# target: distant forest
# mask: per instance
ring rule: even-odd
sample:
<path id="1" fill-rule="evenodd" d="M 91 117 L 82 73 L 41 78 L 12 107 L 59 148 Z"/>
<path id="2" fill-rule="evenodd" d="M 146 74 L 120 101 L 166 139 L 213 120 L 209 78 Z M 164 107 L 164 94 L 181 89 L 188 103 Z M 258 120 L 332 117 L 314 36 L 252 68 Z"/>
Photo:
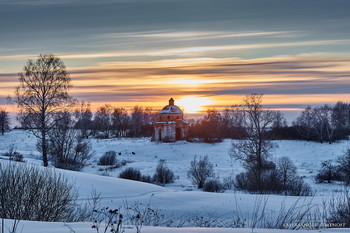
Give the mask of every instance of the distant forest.
<path id="1" fill-rule="evenodd" d="M 158 111 L 149 107 L 135 106 L 131 111 L 127 111 L 125 108 L 117 107 L 107 104 L 98 108 L 94 114 L 89 103 L 81 102 L 74 111 L 65 110 L 56 113 L 56 120 L 66 122 L 65 126 L 69 125 L 76 129 L 80 130 L 84 138 L 94 137 L 99 138 L 126 137 L 151 137 L 153 133 L 153 123 L 155 122 Z M 331 143 L 338 140 L 345 139 L 350 135 L 350 103 L 339 102 L 334 105 L 325 105 L 313 108 L 309 106 L 304 109 L 296 120 L 291 125 L 287 125 L 286 119 L 282 113 L 278 111 L 274 111 L 274 119 L 269 126 L 268 135 L 265 135 L 272 140 L 302 140 L 324 142 Z M 245 139 L 247 135 L 243 123 L 244 113 L 244 105 L 238 105 L 225 108 L 223 111 L 219 111 L 214 108 L 207 109 L 206 113 L 203 117 L 196 120 L 189 119 L 188 141 L 213 142 L 218 142 L 225 138 L 240 139 Z M 9 127 L 9 121 L 8 114 L 4 109 L 0 109 L 0 132 L 4 133 Z M 20 128 L 27 129 L 26 122 L 19 116 L 18 118 L 21 124 Z M 54 127 L 59 127 L 59 123 Z"/>

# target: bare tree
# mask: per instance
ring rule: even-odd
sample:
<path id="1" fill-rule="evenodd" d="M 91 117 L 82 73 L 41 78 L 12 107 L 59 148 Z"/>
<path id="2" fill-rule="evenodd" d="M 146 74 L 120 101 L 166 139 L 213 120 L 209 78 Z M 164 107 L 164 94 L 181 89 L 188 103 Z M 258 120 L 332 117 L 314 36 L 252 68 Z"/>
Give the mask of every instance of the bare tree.
<path id="1" fill-rule="evenodd" d="M 247 138 L 244 140 L 235 141 L 232 143 L 231 156 L 237 160 L 240 160 L 247 171 L 250 175 L 250 179 L 254 178 L 254 183 L 257 184 L 256 191 L 263 191 L 265 188 L 263 182 L 263 172 L 273 168 L 274 164 L 268 160 L 270 153 L 276 146 L 275 144 L 268 140 L 268 131 L 275 120 L 276 116 L 274 112 L 265 108 L 261 105 L 262 99 L 262 94 L 251 94 L 244 99 L 244 105 L 242 105 L 242 110 L 244 113 L 244 118 L 243 123 L 246 130 Z"/>
<path id="2" fill-rule="evenodd" d="M 348 148 L 343 155 L 337 158 L 338 169 L 340 173 L 342 179 L 345 183 L 346 185 L 350 185 L 350 148 Z"/>
<path id="3" fill-rule="evenodd" d="M 151 136 L 153 132 L 154 128 L 155 127 L 153 127 L 156 120 L 156 112 L 153 108 L 149 107 L 146 107 L 143 112 L 142 117 L 142 122 L 141 135 L 144 136 Z"/>
<path id="4" fill-rule="evenodd" d="M 340 102 L 337 102 L 333 108 L 332 116 L 333 120 L 339 128 L 344 128 L 349 127 L 350 123 L 350 104 L 339 101 Z"/>
<path id="5" fill-rule="evenodd" d="M 313 109 L 314 113 L 314 117 L 313 128 L 316 135 L 319 141 L 322 143 L 326 140 L 330 143 L 332 142 L 334 138 L 333 137 L 335 132 L 335 128 L 333 127 L 332 120 L 332 109 L 329 105 L 326 105 Z"/>
<path id="6" fill-rule="evenodd" d="M 233 105 L 235 106 L 226 107 L 224 110 L 222 119 L 223 123 L 222 124 L 222 130 L 228 132 L 228 136 L 232 138 L 239 139 L 245 136 L 246 135 L 245 130 L 243 125 L 244 117 L 244 111 L 239 107 L 241 106 Z"/>
<path id="7" fill-rule="evenodd" d="M 153 182 L 164 186 L 166 184 L 173 183 L 175 179 L 175 176 L 173 171 L 169 169 L 169 168 L 166 163 L 166 160 L 161 160 L 163 159 L 159 160 L 158 164 L 156 168 L 156 171 L 153 177 Z"/>
<path id="8" fill-rule="evenodd" d="M 115 108 L 112 114 L 112 122 L 113 128 L 115 131 L 116 136 L 119 137 L 126 136 L 126 133 L 128 128 L 130 124 L 130 118 L 125 108 Z"/>
<path id="9" fill-rule="evenodd" d="M 275 111 L 274 114 L 275 114 L 275 118 L 273 123 L 272 126 L 273 129 L 279 129 L 287 126 L 287 122 L 283 114 L 279 111 Z"/>
<path id="10" fill-rule="evenodd" d="M 66 111 L 62 111 L 55 114 L 55 124 L 53 129 L 48 133 L 49 139 L 48 148 L 48 152 L 53 163 L 55 167 L 72 170 L 79 170 L 85 165 L 85 161 L 91 157 L 91 146 L 87 140 L 82 136 L 80 132 L 73 127 L 75 123 L 72 119 L 72 113 Z"/>
<path id="11" fill-rule="evenodd" d="M 48 166 L 48 160 L 47 155 L 48 151 L 47 144 L 47 134 L 52 129 L 53 123 L 53 114 L 58 111 L 71 106 L 74 102 L 68 92 L 71 86 L 70 83 L 71 80 L 64 64 L 61 59 L 51 54 L 41 54 L 36 61 L 28 60 L 23 72 L 19 73 L 19 85 L 16 89 L 16 97 L 15 101 L 20 109 L 19 120 L 25 127 L 29 128 L 34 135 L 39 139 L 44 166 Z"/>
<path id="12" fill-rule="evenodd" d="M 334 108 L 328 105 L 323 105 L 323 106 L 312 108 L 309 106 L 305 109 L 297 119 L 295 123 L 294 123 L 298 132 L 301 136 L 307 140 L 316 140 L 322 143 L 327 140 L 330 143 L 336 139 L 339 130 L 344 127 L 345 119 L 344 119 L 341 107 L 337 109 L 337 113 L 334 115 Z M 338 125 L 341 128 L 337 128 Z"/>
<path id="13" fill-rule="evenodd" d="M 205 158 L 200 158 L 198 162 L 196 156 L 192 162 L 191 160 L 191 166 L 189 171 L 188 172 L 188 177 L 192 182 L 193 184 L 197 185 L 198 188 L 202 188 L 204 184 L 210 177 L 214 177 L 214 173 L 213 164 L 209 161 L 208 156 L 203 157 Z"/>
<path id="14" fill-rule="evenodd" d="M 143 115 L 144 111 L 142 107 L 138 106 L 135 106 L 132 111 L 131 116 L 131 127 L 133 131 L 133 136 L 138 137 L 141 135 L 142 126 L 143 122 Z"/>
<path id="15" fill-rule="evenodd" d="M 315 179 L 317 183 L 321 183 L 322 182 L 327 181 L 327 183 L 331 183 L 333 179 L 334 180 L 342 180 L 341 173 L 341 168 L 340 164 L 337 166 L 334 165 L 332 160 L 326 160 L 321 162 L 321 168 L 319 172 L 316 176 Z M 344 161 L 341 160 L 342 164 Z"/>
<path id="16" fill-rule="evenodd" d="M 297 118 L 295 123 L 294 124 L 299 134 L 308 141 L 312 139 L 313 131 L 312 126 L 313 128 L 314 117 L 314 113 L 312 110 L 311 106 L 307 106 L 301 113 L 301 115 Z"/>
<path id="17" fill-rule="evenodd" d="M 332 122 L 336 130 L 336 135 L 334 136 L 338 139 L 342 139 L 346 138 L 346 135 L 348 135 L 350 131 L 349 132 L 350 124 L 350 105 L 349 103 L 337 102 L 333 108 L 332 109 Z"/>
<path id="18" fill-rule="evenodd" d="M 0 126 L 1 134 L 4 135 L 5 131 L 10 129 L 10 121 L 8 113 L 5 109 L 1 108 L 0 109 Z"/>
<path id="19" fill-rule="evenodd" d="M 103 106 L 98 108 L 97 112 L 96 112 L 94 121 L 95 127 L 96 130 L 102 133 L 102 135 L 104 138 L 108 138 L 111 136 L 112 128 L 112 114 L 113 108 L 110 104 L 106 104 Z"/>
<path id="20" fill-rule="evenodd" d="M 207 115 L 205 115 L 203 120 L 202 121 L 202 128 L 203 126 L 205 140 L 208 142 L 216 141 L 220 141 L 222 137 L 220 128 L 222 121 L 222 117 L 220 113 L 214 108 L 211 108 L 207 109 Z"/>
<path id="21" fill-rule="evenodd" d="M 82 101 L 79 108 L 76 108 L 74 114 L 77 121 L 75 127 L 76 128 L 80 130 L 82 135 L 81 136 L 85 138 L 88 138 L 90 134 L 89 132 L 92 128 L 92 117 L 93 115 L 91 109 L 91 105 L 90 103 L 86 103 L 83 101 Z"/>
<path id="22" fill-rule="evenodd" d="M 281 173 L 281 179 L 283 187 L 282 188 L 285 192 L 286 194 L 287 192 L 287 186 L 289 182 L 296 174 L 296 167 L 291 160 L 287 157 L 282 157 L 278 159 L 277 164 L 277 170 L 280 175 Z"/>

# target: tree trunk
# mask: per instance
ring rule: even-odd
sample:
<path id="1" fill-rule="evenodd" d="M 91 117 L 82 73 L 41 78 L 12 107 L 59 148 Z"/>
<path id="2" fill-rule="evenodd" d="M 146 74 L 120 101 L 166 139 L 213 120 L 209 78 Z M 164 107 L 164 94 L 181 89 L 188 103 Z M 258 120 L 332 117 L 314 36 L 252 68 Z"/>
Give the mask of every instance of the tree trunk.
<path id="1" fill-rule="evenodd" d="M 47 147 L 46 143 L 47 145 L 46 136 L 46 131 L 44 130 L 42 130 L 42 151 L 43 161 L 44 167 L 47 167 L 48 166 L 47 151 Z"/>

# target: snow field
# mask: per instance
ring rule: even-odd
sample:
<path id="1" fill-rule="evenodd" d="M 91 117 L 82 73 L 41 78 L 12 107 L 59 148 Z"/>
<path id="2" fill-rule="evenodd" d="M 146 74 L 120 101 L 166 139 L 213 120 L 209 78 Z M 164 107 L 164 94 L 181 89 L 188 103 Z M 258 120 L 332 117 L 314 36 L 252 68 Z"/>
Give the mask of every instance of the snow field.
<path id="1" fill-rule="evenodd" d="M 345 141 L 331 144 L 324 144 L 300 141 L 275 141 L 278 146 L 273 153 L 273 159 L 284 156 L 288 156 L 298 168 L 298 174 L 302 175 L 316 193 L 315 197 L 307 197 L 303 198 L 278 195 L 254 195 L 242 192 L 229 190 L 224 193 L 207 193 L 196 189 L 187 178 L 187 172 L 190 166 L 190 162 L 193 158 L 207 155 L 214 166 L 215 173 L 220 179 L 237 174 L 243 170 L 240 163 L 230 158 L 229 154 L 232 141 L 227 139 L 220 143 L 211 144 L 199 143 L 191 143 L 182 141 L 173 143 L 161 143 L 151 142 L 149 138 L 133 139 L 111 139 L 90 139 L 93 150 L 93 157 L 89 160 L 89 164 L 80 172 L 61 170 L 76 186 L 80 194 L 80 201 L 86 201 L 93 189 L 102 196 L 101 206 L 107 206 L 111 208 L 121 208 L 126 201 L 131 204 L 136 202 L 143 203 L 150 203 L 154 207 L 159 209 L 170 218 L 175 218 L 211 215 L 223 219 L 229 220 L 236 216 L 246 218 L 249 223 L 258 202 L 266 203 L 266 215 L 276 215 L 283 204 L 287 207 L 298 201 L 300 205 L 311 201 L 317 205 L 322 205 L 323 201 L 336 194 L 343 187 L 338 184 L 315 184 L 314 177 L 320 168 L 321 161 L 336 158 L 342 154 L 348 146 L 349 142 Z M 36 150 L 36 138 L 28 132 L 21 130 L 14 130 L 0 137 L 0 155 L 8 150 L 13 145 L 16 150 L 24 155 L 24 160 L 29 164 L 41 164 L 40 155 Z M 175 183 L 162 187 L 150 184 L 116 178 L 122 170 L 128 167 L 139 168 L 144 175 L 153 175 L 159 159 L 165 159 L 170 169 L 172 169 L 177 177 Z M 101 176 L 100 166 L 96 165 L 99 158 L 104 152 L 112 150 L 122 154 L 117 157 L 119 161 L 125 160 L 129 162 L 126 166 L 110 171 L 104 172 L 104 176 Z M 38 223 L 22 221 L 24 232 L 45 232 L 39 230 L 44 229 L 48 232 L 69 232 L 67 225 L 60 223 Z M 248 229 L 204 229 L 200 228 L 178 229 L 143 227 L 141 232 L 252 232 Z M 89 223 L 71 223 L 72 228 L 78 232 L 92 232 Z M 253 232 L 281 232 L 277 230 L 270 230 L 258 229 Z M 327 232 L 348 232 L 341 229 L 324 231 Z M 126 232 L 135 232 L 131 229 L 126 229 Z"/>

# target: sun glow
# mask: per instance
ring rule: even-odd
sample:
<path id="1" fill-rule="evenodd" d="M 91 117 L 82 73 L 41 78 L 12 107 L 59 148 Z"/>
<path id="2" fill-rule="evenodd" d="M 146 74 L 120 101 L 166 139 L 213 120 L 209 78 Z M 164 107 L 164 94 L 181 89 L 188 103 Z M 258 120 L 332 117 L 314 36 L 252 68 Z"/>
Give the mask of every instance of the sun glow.
<path id="1" fill-rule="evenodd" d="M 184 109 L 185 113 L 197 113 L 205 110 L 205 106 L 213 104 L 213 101 L 211 100 L 207 97 L 202 97 L 190 96 L 186 96 L 188 97 L 184 97 L 178 100 L 176 100 L 175 104 L 179 106 L 180 108 Z"/>
<path id="2" fill-rule="evenodd" d="M 191 78 L 176 78 L 178 79 L 173 79 L 169 81 L 163 81 L 153 83 L 155 84 L 164 84 L 168 85 L 170 84 L 184 86 L 197 86 L 205 84 L 222 83 L 227 83 L 232 81 L 230 80 L 211 80 L 207 79 Z"/>

